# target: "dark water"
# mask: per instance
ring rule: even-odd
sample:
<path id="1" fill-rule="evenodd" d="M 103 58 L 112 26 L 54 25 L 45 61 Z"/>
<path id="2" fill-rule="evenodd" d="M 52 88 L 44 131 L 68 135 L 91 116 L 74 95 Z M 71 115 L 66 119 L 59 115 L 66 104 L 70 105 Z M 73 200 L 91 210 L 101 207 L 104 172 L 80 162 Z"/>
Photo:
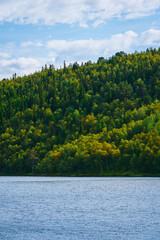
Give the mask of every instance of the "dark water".
<path id="1" fill-rule="evenodd" d="M 133 240 L 160 240 L 160 178 L 89 178 L 35 177 L 0 177 L 0 239 L 5 240 L 60 240 Z"/>

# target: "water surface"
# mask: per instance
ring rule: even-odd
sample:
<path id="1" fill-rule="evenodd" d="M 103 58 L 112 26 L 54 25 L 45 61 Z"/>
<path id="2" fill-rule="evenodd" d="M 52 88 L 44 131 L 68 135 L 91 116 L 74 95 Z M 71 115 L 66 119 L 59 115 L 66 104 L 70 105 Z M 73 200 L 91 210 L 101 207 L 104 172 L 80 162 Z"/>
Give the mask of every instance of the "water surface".
<path id="1" fill-rule="evenodd" d="M 0 177 L 0 239 L 5 240 L 53 240 L 131 240 L 156 240 L 160 239 L 160 178 L 79 178 L 57 177 Z"/>

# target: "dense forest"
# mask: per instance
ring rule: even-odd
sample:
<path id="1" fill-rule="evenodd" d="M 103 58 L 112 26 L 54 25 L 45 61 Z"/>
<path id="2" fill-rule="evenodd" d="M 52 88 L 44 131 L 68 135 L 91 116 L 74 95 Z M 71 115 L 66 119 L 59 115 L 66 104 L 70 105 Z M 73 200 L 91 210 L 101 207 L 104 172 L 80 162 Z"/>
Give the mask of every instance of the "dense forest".
<path id="1" fill-rule="evenodd" d="M 28 76 L 18 77 L 14 74 L 12 79 L 3 79 L 0 83 L 0 175 L 7 175 L 100 175 L 135 175 L 137 174 L 160 175 L 160 48 L 158 49 L 148 49 L 144 52 L 130 54 L 126 54 L 122 51 L 107 59 L 100 57 L 96 64 L 89 61 L 80 65 L 76 62 L 66 67 L 65 61 L 63 68 L 55 70 L 53 65 L 43 67 L 41 71 L 35 73 Z"/>

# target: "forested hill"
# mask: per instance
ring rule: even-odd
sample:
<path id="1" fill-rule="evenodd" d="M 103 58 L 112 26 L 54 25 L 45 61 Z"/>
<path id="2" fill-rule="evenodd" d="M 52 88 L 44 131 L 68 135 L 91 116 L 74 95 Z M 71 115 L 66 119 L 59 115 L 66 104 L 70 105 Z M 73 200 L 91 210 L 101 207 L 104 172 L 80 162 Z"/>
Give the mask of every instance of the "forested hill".
<path id="1" fill-rule="evenodd" d="M 80 66 L 76 63 L 66 68 L 65 61 L 63 69 L 55 70 L 53 65 L 43 67 L 41 72 L 37 72 L 32 75 L 21 77 L 14 75 L 13 79 L 0 81 L 0 175 L 42 174 L 50 175 L 91 175 L 132 174 L 160 174 L 160 49 L 152 49 L 145 52 L 137 53 L 128 55 L 123 52 L 119 52 L 109 59 L 99 58 L 97 63 L 88 62 Z"/>

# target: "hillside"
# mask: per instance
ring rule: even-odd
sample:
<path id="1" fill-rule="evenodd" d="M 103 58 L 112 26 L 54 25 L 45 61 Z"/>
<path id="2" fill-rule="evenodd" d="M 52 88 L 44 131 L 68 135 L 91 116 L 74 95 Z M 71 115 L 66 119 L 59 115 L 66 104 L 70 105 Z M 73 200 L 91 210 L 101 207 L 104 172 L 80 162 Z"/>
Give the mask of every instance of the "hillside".
<path id="1" fill-rule="evenodd" d="M 88 62 L 80 66 L 76 63 L 67 67 L 64 61 L 63 69 L 55 70 L 53 65 L 46 66 L 40 71 L 28 76 L 20 77 L 13 76 L 13 79 L 0 81 L 0 175 L 23 175 L 34 174 L 57 175 L 104 175 L 127 174 L 131 175 L 138 174 L 155 174 L 160 175 L 160 47 L 158 50 L 154 49 L 146 50 L 146 52 L 137 53 L 128 55 L 123 52 L 117 53 L 109 59 L 99 58 L 97 63 Z"/>

